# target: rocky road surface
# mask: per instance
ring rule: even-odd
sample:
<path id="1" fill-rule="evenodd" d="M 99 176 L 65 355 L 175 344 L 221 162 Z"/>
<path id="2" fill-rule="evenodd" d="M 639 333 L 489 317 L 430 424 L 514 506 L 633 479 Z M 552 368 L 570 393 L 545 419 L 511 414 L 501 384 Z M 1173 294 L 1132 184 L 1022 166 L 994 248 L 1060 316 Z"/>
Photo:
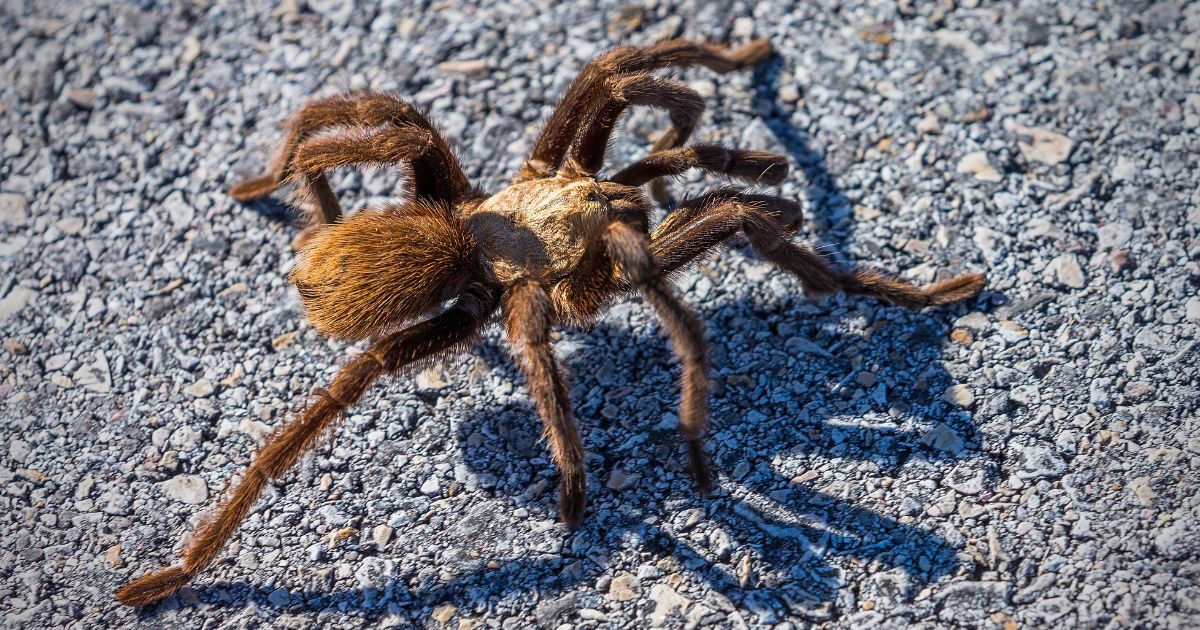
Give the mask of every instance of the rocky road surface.
<path id="1" fill-rule="evenodd" d="M 181 2 L 0 2 L 0 539 L 0 605 L 5 625 L 22 628 L 167 627 L 723 628 L 878 627 L 1195 627 L 1200 624 L 1200 370 L 1200 191 L 1200 3 L 964 0 L 575 3 L 264 1 Z M 495 327 L 477 350 L 376 387 L 318 450 L 268 494 L 212 570 L 159 606 L 135 612 L 112 601 L 120 583 L 172 560 L 187 531 L 247 464 L 254 449 L 358 348 L 321 339 L 307 324 L 287 279 L 295 224 L 283 203 L 235 204 L 225 187 L 266 164 L 288 115 L 312 97 L 360 87 L 396 91 L 431 111 L 457 148 L 471 177 L 493 192 L 516 170 L 541 120 L 583 63 L 608 46 L 677 35 L 733 42 L 768 37 L 779 54 L 753 71 L 721 78 L 701 68 L 680 73 L 710 104 L 696 138 L 788 154 L 796 168 L 777 192 L 805 203 L 807 237 L 843 260 L 872 263 L 922 282 L 969 269 L 988 273 L 988 290 L 969 304 L 914 313 L 842 296 L 810 302 L 795 281 L 736 245 L 680 277 L 680 291 L 707 322 L 716 384 L 711 445 L 723 475 L 715 497 L 692 493 L 675 437 L 676 365 L 653 317 L 640 299 L 619 304 L 592 329 L 555 333 L 585 435 L 592 503 L 586 524 L 574 534 L 555 522 L 556 479 L 520 378 Z M 611 153 L 616 166 L 638 158 L 664 122 L 661 112 L 629 115 Z M 393 193 L 393 171 L 340 176 L 336 190 L 354 204 Z M 693 195 L 721 181 L 692 174 L 674 189 Z"/>

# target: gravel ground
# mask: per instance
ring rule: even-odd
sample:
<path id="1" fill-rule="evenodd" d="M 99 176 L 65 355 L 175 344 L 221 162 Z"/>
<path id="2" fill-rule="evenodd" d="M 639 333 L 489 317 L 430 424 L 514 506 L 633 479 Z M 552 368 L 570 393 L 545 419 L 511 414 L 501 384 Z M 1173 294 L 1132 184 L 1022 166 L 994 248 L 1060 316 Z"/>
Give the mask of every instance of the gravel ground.
<path id="1" fill-rule="evenodd" d="M 0 13 L 0 341 L 1 482 L 0 607 L 10 627 L 215 626 L 647 627 L 970 626 L 1196 627 L 1200 622 L 1199 297 L 1200 3 L 986 2 L 982 0 L 710 3 L 690 0 L 566 7 L 544 2 L 487 8 L 454 0 L 363 9 L 335 0 L 216 3 L 5 2 Z M 700 68 L 681 75 L 710 100 L 698 138 L 788 154 L 797 166 L 780 192 L 805 201 L 806 235 L 846 259 L 873 263 L 923 281 L 959 270 L 987 271 L 989 289 L 971 304 L 913 313 L 845 297 L 805 301 L 796 282 L 735 246 L 681 277 L 680 289 L 707 321 L 717 387 L 711 440 L 724 489 L 706 500 L 692 495 L 675 438 L 674 362 L 645 304 L 620 303 L 590 331 L 561 330 L 557 344 L 584 428 L 593 503 L 585 527 L 572 534 L 555 522 L 555 478 L 520 378 L 494 328 L 477 351 L 375 387 L 330 440 L 270 492 L 211 571 L 159 606 L 138 612 L 114 604 L 112 592 L 122 581 L 170 561 L 185 532 L 246 465 L 257 444 L 332 375 L 351 349 L 317 336 L 286 281 L 294 226 L 283 204 L 236 205 L 223 188 L 266 163 L 285 118 L 311 96 L 364 87 L 396 91 L 429 108 L 458 148 L 469 175 L 494 192 L 518 166 L 541 119 L 586 59 L 612 44 L 678 35 L 727 41 L 769 37 L 780 54 L 755 72 L 720 78 Z M 642 155 L 663 117 L 642 110 L 629 117 L 612 154 L 617 165 Z M 337 190 L 356 202 L 390 194 L 391 173 L 341 177 Z M 694 175 L 675 188 L 695 193 L 718 183 Z"/>

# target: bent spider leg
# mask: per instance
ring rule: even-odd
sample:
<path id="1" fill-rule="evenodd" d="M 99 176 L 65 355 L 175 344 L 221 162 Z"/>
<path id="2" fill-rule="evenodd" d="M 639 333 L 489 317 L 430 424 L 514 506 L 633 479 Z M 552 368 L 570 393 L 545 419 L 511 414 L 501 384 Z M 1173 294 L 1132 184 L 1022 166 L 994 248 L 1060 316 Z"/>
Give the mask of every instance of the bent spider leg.
<path id="1" fill-rule="evenodd" d="M 702 323 L 679 301 L 667 280 L 659 274 L 658 264 L 652 255 L 646 236 L 625 223 L 615 222 L 610 224 L 604 235 L 607 252 L 622 277 L 641 290 L 663 324 L 674 352 L 682 367 L 680 387 L 679 420 L 681 433 L 688 450 L 690 471 L 699 490 L 706 494 L 711 490 L 713 481 L 703 440 L 709 421 L 708 399 L 710 390 L 708 353 Z"/>
<path id="2" fill-rule="evenodd" d="M 318 136 L 305 141 L 295 152 L 289 181 L 301 178 L 305 181 L 304 189 L 313 200 L 320 212 L 319 216 L 309 216 L 307 225 L 293 241 L 293 249 L 299 249 L 310 240 L 320 226 L 335 223 L 341 218 L 340 204 L 329 183 L 327 171 L 354 166 L 379 166 L 404 162 L 415 163 L 435 145 L 429 131 L 412 124 L 379 126 L 372 128 L 351 128 L 335 134 Z"/>
<path id="3" fill-rule="evenodd" d="M 560 373 L 549 342 L 549 330 L 554 318 L 554 308 L 549 296 L 538 281 L 525 280 L 510 288 L 503 305 L 506 331 L 527 381 L 529 392 L 544 426 L 544 437 L 548 441 L 552 459 L 559 470 L 560 480 L 559 513 L 561 519 L 569 528 L 576 529 L 582 520 L 587 502 L 587 493 L 583 446 L 573 413 L 567 387 Z"/>
<path id="4" fill-rule="evenodd" d="M 589 62 L 569 87 L 544 125 L 516 181 L 547 177 L 558 170 L 576 134 L 579 120 L 595 109 L 597 102 L 605 96 L 609 89 L 606 83 L 613 75 L 652 71 L 673 66 L 684 67 L 698 64 L 722 74 L 752 66 L 768 58 L 772 51 L 769 41 L 759 39 L 732 50 L 713 44 L 674 39 L 649 47 L 622 47 L 611 50 Z M 677 131 L 667 132 L 674 144 L 661 146 L 657 149 L 672 148 L 686 141 L 690 131 L 684 134 Z"/>
<path id="5" fill-rule="evenodd" d="M 468 193 L 471 187 L 449 145 L 431 122 L 413 106 L 395 95 L 369 91 L 338 95 L 309 102 L 291 118 L 287 126 L 288 130 L 271 173 L 251 178 L 232 187 L 229 194 L 239 201 L 246 202 L 261 198 L 292 179 L 296 151 L 308 138 L 328 128 L 352 126 L 371 127 L 387 124 L 419 127 L 429 134 L 433 147 L 413 163 L 413 195 L 434 200 L 452 201 Z"/>
<path id="6" fill-rule="evenodd" d="M 269 480 L 278 479 L 291 468 L 344 413 L 348 406 L 354 404 L 379 375 L 393 372 L 407 365 L 465 345 L 476 336 L 496 307 L 498 291 L 485 285 L 473 284 L 443 313 L 375 343 L 366 351 L 352 359 L 340 370 L 328 389 L 319 391 L 317 400 L 301 414 L 286 424 L 257 454 L 251 467 L 218 508 L 201 522 L 181 556 L 182 565 L 170 567 L 145 575 L 122 586 L 115 595 L 121 603 L 131 606 L 145 606 L 169 596 L 210 565 L 253 507 Z"/>
<path id="7" fill-rule="evenodd" d="M 858 266 L 848 271 L 837 270 L 828 259 L 806 245 L 791 242 L 777 217 L 795 213 L 795 203 L 778 197 L 746 194 L 730 190 L 721 190 L 684 202 L 654 230 L 651 241 L 654 254 L 662 263 L 664 273 L 671 273 L 706 250 L 719 244 L 740 231 L 759 255 L 798 277 L 809 295 L 817 296 L 839 291 L 872 296 L 896 305 L 913 308 L 956 302 L 976 295 L 985 284 L 985 276 L 977 273 L 969 273 L 921 287 L 876 269 Z"/>
<path id="8" fill-rule="evenodd" d="M 644 73 L 614 76 L 608 83 L 611 93 L 601 98 L 577 136 L 562 167 L 566 174 L 574 176 L 593 176 L 602 168 L 608 143 L 620 116 L 630 105 L 641 105 L 661 108 L 667 111 L 675 129 L 689 133 L 696 125 L 704 109 L 704 101 L 696 91 L 681 82 Z"/>
<path id="9" fill-rule="evenodd" d="M 623 169 L 611 177 L 610 181 L 630 186 L 640 186 L 658 178 L 680 175 L 693 168 L 699 168 L 708 171 L 727 175 L 751 183 L 777 185 L 786 178 L 789 168 L 786 156 L 766 152 L 730 149 L 710 144 L 694 144 L 687 146 L 654 153 Z"/>

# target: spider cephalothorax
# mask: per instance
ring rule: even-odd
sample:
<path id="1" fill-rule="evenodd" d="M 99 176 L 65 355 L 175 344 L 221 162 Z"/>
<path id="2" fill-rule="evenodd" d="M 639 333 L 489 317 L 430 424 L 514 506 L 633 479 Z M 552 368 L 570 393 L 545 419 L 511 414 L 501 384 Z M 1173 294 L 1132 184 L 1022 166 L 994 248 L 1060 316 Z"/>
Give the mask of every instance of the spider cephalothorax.
<path id="1" fill-rule="evenodd" d="M 970 273 L 920 288 L 871 268 L 837 269 L 812 249 L 791 239 L 801 215 L 796 202 L 727 188 L 682 201 L 652 230 L 648 224 L 652 203 L 641 187 L 647 183 L 658 202 L 667 200 L 663 179 L 696 167 L 751 183 L 778 184 L 788 173 L 784 156 L 686 143 L 704 107 L 700 95 L 682 83 L 650 74 L 659 68 L 700 64 L 722 73 L 753 65 L 770 55 L 770 46 L 760 39 L 734 51 L 676 39 L 647 48 L 615 48 L 589 63 L 559 102 L 512 185 L 489 197 L 470 185 L 445 140 L 422 114 L 396 96 L 373 92 L 349 94 L 313 101 L 296 114 L 273 172 L 235 186 L 230 194 L 242 201 L 263 197 L 282 185 L 296 183 L 309 197 L 309 226 L 297 237 L 298 257 L 292 276 L 312 325 L 322 333 L 345 340 L 372 339 L 368 349 L 349 360 L 327 389 L 319 389 L 310 405 L 272 437 L 218 509 L 198 527 L 182 555 L 182 564 L 147 575 L 122 587 L 116 597 L 126 605 L 143 605 L 167 597 L 210 564 L 249 512 L 269 480 L 282 476 L 378 377 L 468 345 L 498 312 L 524 375 L 560 475 L 559 513 L 568 526 L 578 526 L 586 507 L 584 452 L 565 385 L 551 350 L 549 332 L 552 325 L 586 323 L 614 298 L 640 292 L 660 318 L 682 368 L 679 420 L 691 474 L 701 492 L 711 488 L 712 479 L 702 438 L 708 423 L 708 360 L 702 325 L 676 297 L 667 277 L 704 252 L 739 234 L 760 255 L 796 276 L 811 296 L 839 291 L 869 295 L 910 308 L 954 302 L 977 294 L 985 279 Z M 403 162 L 412 170 L 405 202 L 370 206 L 344 218 L 325 174 L 330 168 Z M 666 109 L 673 124 L 645 158 L 607 177 L 599 176 L 610 135 L 623 112 L 635 104 Z"/>

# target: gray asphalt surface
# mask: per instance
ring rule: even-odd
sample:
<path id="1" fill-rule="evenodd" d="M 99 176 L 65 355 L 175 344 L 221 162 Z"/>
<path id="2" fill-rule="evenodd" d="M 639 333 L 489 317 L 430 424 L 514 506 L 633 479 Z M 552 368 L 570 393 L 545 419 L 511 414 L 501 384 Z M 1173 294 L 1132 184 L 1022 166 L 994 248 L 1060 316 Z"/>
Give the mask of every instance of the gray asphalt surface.
<path id="1" fill-rule="evenodd" d="M 193 3 L 9 2 L 0 5 L 0 437 L 0 611 L 9 627 L 601 627 L 1162 627 L 1200 626 L 1200 422 L 1198 411 L 1200 228 L 1200 4 L 1179 2 L 806 2 L 672 2 L 564 7 L 548 2 L 488 6 L 454 1 L 360 7 L 334 0 Z M 495 328 L 477 351 L 375 387 L 330 439 L 264 499 L 212 569 L 162 605 L 138 612 L 116 605 L 111 594 L 124 580 L 172 561 L 185 533 L 247 464 L 257 445 L 355 350 L 313 332 L 286 280 L 295 228 L 283 203 L 234 204 L 224 188 L 265 165 L 280 138 L 279 124 L 309 98 L 358 87 L 397 91 L 430 110 L 455 145 L 471 177 L 494 192 L 515 172 L 543 116 L 586 60 L 613 43 L 646 43 L 671 35 L 737 42 L 769 37 L 779 55 L 752 72 L 720 78 L 702 69 L 680 72 L 710 103 L 697 139 L 788 154 L 796 168 L 778 193 L 804 201 L 807 237 L 847 261 L 869 262 L 922 282 L 969 269 L 988 273 L 988 291 L 967 305 L 912 313 L 859 299 L 804 300 L 798 283 L 738 246 L 707 258 L 678 282 L 683 296 L 707 321 L 716 384 L 711 445 L 723 475 L 716 497 L 694 497 L 675 441 L 675 364 L 647 306 L 636 300 L 619 304 L 590 331 L 562 330 L 556 338 L 585 435 L 592 502 L 586 524 L 574 534 L 555 522 L 555 477 L 520 379 Z M 640 110 L 628 117 L 611 153 L 614 167 L 641 156 L 664 117 Z M 391 195 L 393 172 L 340 176 L 336 187 L 348 204 Z M 694 195 L 721 182 L 695 174 L 674 187 Z"/>

